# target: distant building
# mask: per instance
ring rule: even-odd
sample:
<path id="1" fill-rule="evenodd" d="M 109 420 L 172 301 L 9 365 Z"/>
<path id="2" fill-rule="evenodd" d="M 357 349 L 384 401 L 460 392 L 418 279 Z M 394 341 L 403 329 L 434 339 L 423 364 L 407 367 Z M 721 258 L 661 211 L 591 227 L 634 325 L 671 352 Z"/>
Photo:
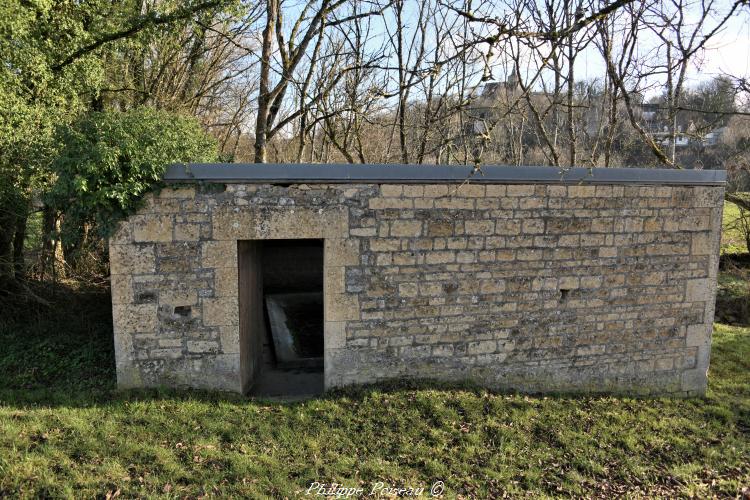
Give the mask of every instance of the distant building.
<path id="1" fill-rule="evenodd" d="M 703 146 L 708 147 L 715 146 L 719 144 L 727 130 L 726 126 L 722 127 L 719 127 L 704 135 L 702 142 Z"/>

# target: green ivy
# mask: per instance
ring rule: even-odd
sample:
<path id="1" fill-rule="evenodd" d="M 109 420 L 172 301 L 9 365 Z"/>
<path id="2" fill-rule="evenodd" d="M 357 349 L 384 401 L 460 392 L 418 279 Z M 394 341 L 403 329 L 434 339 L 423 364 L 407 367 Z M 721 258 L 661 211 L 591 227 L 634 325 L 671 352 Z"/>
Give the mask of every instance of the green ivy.
<path id="1" fill-rule="evenodd" d="M 47 201 L 65 215 L 65 227 L 74 229 L 89 224 L 103 237 L 110 235 L 118 222 L 135 211 L 144 194 L 160 185 L 165 168 L 172 163 L 217 161 L 217 142 L 206 133 L 195 119 L 149 108 L 138 108 L 127 112 L 93 112 L 68 127 L 59 130 L 60 152 L 53 164 L 56 179 Z M 77 231 L 63 231 L 62 239 L 68 243 L 75 243 Z"/>

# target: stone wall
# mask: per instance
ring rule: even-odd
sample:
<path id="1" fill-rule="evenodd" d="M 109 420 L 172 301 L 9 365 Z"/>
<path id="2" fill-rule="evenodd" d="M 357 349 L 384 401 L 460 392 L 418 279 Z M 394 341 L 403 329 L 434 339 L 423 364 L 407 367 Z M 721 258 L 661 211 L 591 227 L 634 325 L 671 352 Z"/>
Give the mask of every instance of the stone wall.
<path id="1" fill-rule="evenodd" d="M 237 240 L 300 238 L 325 239 L 325 387 L 402 377 L 476 381 L 493 388 L 527 391 L 605 391 L 644 394 L 698 395 L 706 389 L 718 262 L 723 187 L 694 186 L 510 184 L 471 184 L 355 184 L 303 185 L 236 184 L 170 188 L 148 196 L 144 208 L 121 225 L 110 246 L 118 383 L 121 387 L 180 386 L 245 391 L 241 377 L 237 255 Z"/>

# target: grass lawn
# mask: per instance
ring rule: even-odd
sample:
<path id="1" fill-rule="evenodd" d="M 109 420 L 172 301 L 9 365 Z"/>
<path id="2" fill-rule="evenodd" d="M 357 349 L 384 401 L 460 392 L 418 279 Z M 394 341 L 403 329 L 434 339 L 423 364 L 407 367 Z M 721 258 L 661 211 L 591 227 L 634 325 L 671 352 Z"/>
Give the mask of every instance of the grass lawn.
<path id="1" fill-rule="evenodd" d="M 742 226 L 740 222 L 741 214 L 740 208 L 736 204 L 725 201 L 723 211 L 723 226 L 721 246 L 721 251 L 722 255 L 727 254 L 743 254 L 748 252 L 747 244 L 741 229 Z"/>
<path id="2" fill-rule="evenodd" d="M 682 400 L 599 397 L 536 397 L 495 394 L 474 388 L 376 387 L 331 394 L 321 399 L 292 404 L 270 403 L 233 396 L 184 391 L 115 391 L 108 293 L 71 290 L 58 297 L 54 315 L 47 311 L 21 311 L 23 323 L 7 312 L 0 317 L 0 496 L 41 497 L 94 497 L 120 492 L 124 496 L 303 496 L 310 482 L 336 482 L 368 490 L 379 481 L 391 486 L 429 487 L 437 480 L 445 481 L 447 496 L 483 497 L 502 494 L 614 496 L 618 495 L 738 495 L 750 482 L 750 328 L 716 325 L 708 396 L 704 399 Z"/>

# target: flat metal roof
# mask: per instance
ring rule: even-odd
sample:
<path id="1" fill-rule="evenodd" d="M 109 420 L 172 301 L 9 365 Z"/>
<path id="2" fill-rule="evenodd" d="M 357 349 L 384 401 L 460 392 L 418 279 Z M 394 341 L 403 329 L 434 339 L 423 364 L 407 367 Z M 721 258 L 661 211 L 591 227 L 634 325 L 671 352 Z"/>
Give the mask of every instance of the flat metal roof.
<path id="1" fill-rule="evenodd" d="M 169 165 L 163 179 L 171 183 L 196 182 L 239 183 L 308 183 L 458 183 L 469 179 L 471 183 L 572 184 L 648 184 L 671 185 L 723 185 L 726 181 L 726 172 L 722 170 L 690 170 L 650 168 L 565 168 L 538 166 L 502 166 L 496 165 L 482 166 L 481 171 L 472 175 L 472 166 L 435 165 L 371 164 L 279 164 L 192 163 Z"/>

